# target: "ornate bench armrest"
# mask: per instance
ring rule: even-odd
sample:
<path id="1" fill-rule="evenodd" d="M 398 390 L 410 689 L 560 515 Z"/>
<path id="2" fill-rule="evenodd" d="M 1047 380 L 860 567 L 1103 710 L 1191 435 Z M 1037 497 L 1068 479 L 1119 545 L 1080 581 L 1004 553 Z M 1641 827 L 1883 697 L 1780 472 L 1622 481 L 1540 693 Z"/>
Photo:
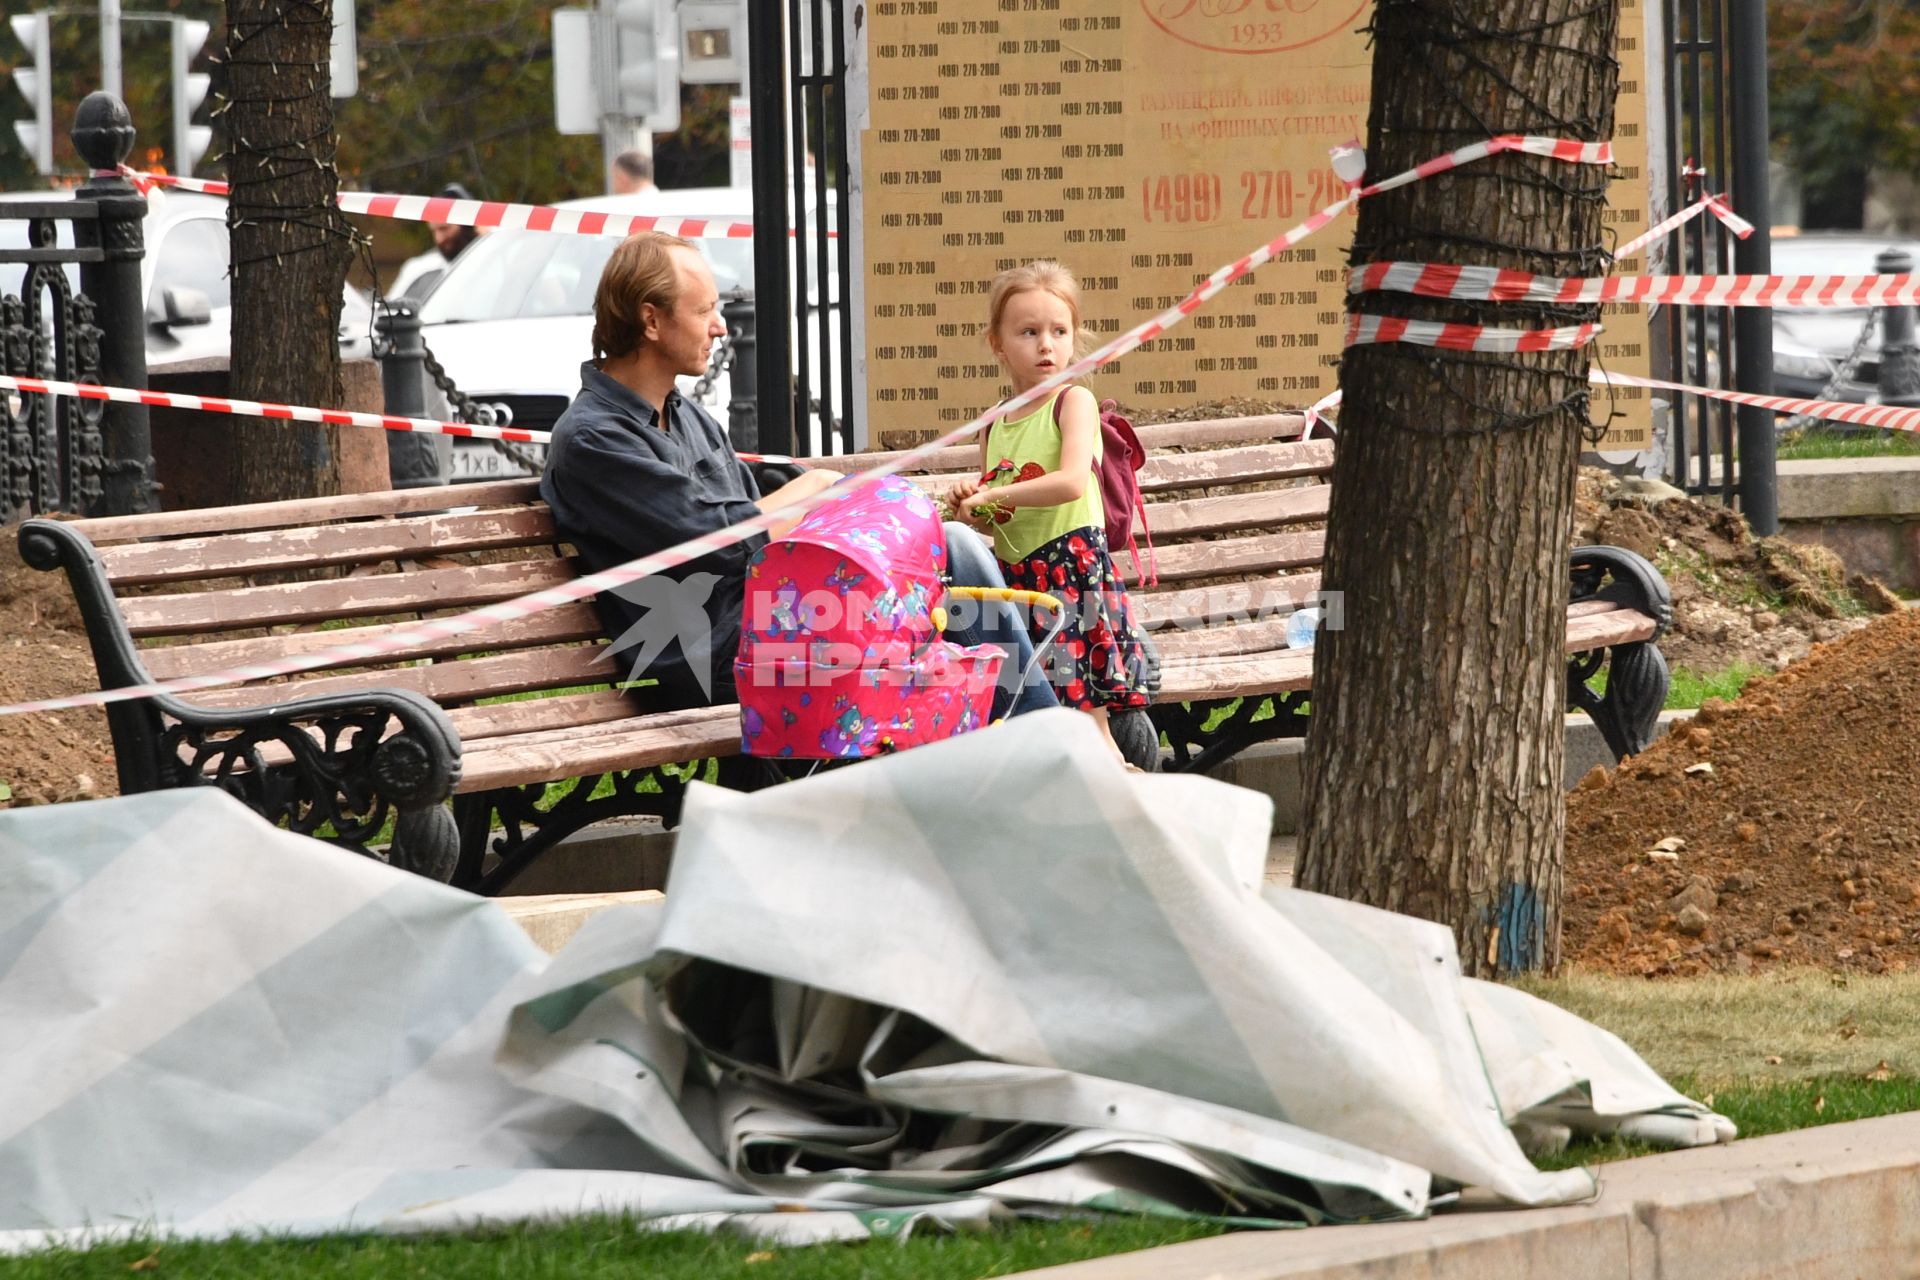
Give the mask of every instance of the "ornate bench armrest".
<path id="1" fill-rule="evenodd" d="M 1662 575 L 1644 557 L 1624 548 L 1605 546 L 1576 547 L 1571 556 L 1571 603 L 1600 599 L 1640 613 L 1654 621 L 1655 633 L 1647 639 L 1571 655 L 1568 660 L 1567 685 L 1569 703 L 1589 713 L 1617 760 L 1644 750 L 1653 741 L 1670 684 L 1668 667 L 1656 643 L 1672 621 L 1671 595 Z M 1604 663 L 1609 668 L 1605 694 L 1597 693 L 1588 683 Z"/>
<path id="2" fill-rule="evenodd" d="M 458 857 L 453 822 L 444 804 L 460 778 L 460 740 L 448 717 L 433 701 L 412 691 L 393 689 L 301 696 L 297 685 L 289 685 L 287 701 L 248 708 L 214 708 L 166 694 L 107 707 L 122 793 L 198 784 L 220 785 L 269 820 L 308 835 L 330 827 L 329 839 L 361 849 L 395 816 L 396 832 L 391 861 L 445 880 Z M 39 570 L 65 569 L 83 617 L 103 689 L 151 682 L 95 548 L 81 533 L 57 522 L 36 520 L 21 526 L 22 557 Z"/>

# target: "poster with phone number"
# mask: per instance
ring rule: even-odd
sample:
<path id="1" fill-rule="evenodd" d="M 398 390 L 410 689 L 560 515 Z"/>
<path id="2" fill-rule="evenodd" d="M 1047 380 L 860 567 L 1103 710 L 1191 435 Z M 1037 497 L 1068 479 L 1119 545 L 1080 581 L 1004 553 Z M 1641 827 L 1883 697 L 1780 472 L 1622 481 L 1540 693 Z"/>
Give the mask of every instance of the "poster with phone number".
<path id="1" fill-rule="evenodd" d="M 869 128 L 863 136 L 869 438 L 882 447 L 901 446 L 963 422 L 1005 393 L 1002 375 L 983 338 L 989 280 L 1006 265 L 1057 257 L 1080 277 L 1086 325 L 1104 340 L 1184 297 L 1205 276 L 1339 198 L 1345 189 L 1329 167 L 1329 148 L 1365 136 L 1371 68 L 1364 35 L 1371 0 L 869 0 Z M 1301 408 L 1335 388 L 1340 355 L 1350 221 L 1341 220 L 1233 286 L 1181 326 L 1100 371 L 1092 388 L 1135 409 L 1243 399 Z M 1643 0 L 1622 0 L 1615 177 L 1605 218 L 1622 242 L 1646 226 Z M 1609 370 L 1648 373 L 1648 327 L 1644 310 L 1609 308 L 1597 355 Z M 1645 395 L 1618 389 L 1606 449 L 1642 449 L 1650 439 Z"/>

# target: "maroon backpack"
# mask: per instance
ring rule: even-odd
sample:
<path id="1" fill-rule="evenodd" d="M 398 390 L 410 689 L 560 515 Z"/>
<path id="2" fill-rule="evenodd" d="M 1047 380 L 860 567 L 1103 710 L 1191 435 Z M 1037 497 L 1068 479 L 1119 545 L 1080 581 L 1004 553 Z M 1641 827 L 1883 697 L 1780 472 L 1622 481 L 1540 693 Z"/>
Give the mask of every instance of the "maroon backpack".
<path id="1" fill-rule="evenodd" d="M 1095 465 L 1105 516 L 1105 529 L 1109 550 L 1115 554 L 1124 544 L 1133 559 L 1136 584 L 1157 585 L 1157 567 L 1137 475 L 1147 456 L 1130 421 L 1119 413 L 1115 400 L 1108 399 L 1099 403 L 1102 455 Z M 1147 568 L 1143 573 L 1134 531 L 1136 515 L 1147 544 Z M 1053 418 L 1057 429 L 1062 394 L 1054 399 Z"/>

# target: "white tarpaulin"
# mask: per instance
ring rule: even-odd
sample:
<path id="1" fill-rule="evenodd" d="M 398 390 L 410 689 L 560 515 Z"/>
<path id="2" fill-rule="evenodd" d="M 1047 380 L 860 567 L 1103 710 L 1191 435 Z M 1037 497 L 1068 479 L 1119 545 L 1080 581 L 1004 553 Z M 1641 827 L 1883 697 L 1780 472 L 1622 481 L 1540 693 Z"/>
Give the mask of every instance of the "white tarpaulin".
<path id="1" fill-rule="evenodd" d="M 493 904 L 267 826 L 225 795 L 201 788 L 0 815 L 0 1247 L 22 1248 L 84 1228 L 191 1232 L 409 1230 L 602 1210 L 807 1239 L 897 1233 L 928 1216 L 965 1226 L 1013 1208 L 1088 1207 L 1202 1213 L 1278 1225 L 1419 1215 L 1454 1186 L 1480 1185 L 1517 1204 L 1560 1203 L 1592 1194 L 1591 1174 L 1535 1171 L 1512 1132 L 1627 1132 L 1676 1145 L 1727 1139 L 1731 1124 L 1674 1092 L 1617 1039 L 1527 995 L 1461 979 L 1450 935 L 1439 926 L 1261 883 L 1270 813 L 1266 797 L 1203 778 L 1123 774 L 1081 716 L 1058 711 L 748 796 L 699 786 L 689 794 L 666 902 L 603 911 L 550 963 Z"/>

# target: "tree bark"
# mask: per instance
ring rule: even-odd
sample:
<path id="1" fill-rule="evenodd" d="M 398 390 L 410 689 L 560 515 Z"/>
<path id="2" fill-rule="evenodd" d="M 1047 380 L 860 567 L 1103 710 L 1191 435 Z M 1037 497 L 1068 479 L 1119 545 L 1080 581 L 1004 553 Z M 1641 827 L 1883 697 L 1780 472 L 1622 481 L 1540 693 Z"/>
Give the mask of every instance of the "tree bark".
<path id="1" fill-rule="evenodd" d="M 233 283 L 231 386 L 236 397 L 322 407 L 338 406 L 343 396 L 338 339 L 344 278 L 352 254 L 352 228 L 335 204 L 338 187 L 329 68 L 331 0 L 227 0 L 227 100 L 222 106 L 231 192 L 229 214 Z M 243 424 L 229 461 L 229 490 L 235 503 L 338 494 L 342 486 L 338 427 L 271 421 Z"/>
<path id="2" fill-rule="evenodd" d="M 1298 883 L 1303 887 L 1442 922 L 1454 929 L 1467 972 L 1486 975 L 1557 963 L 1565 812 L 1563 786 L 1564 635 L 1573 486 L 1587 415 L 1587 350 L 1514 355 L 1453 353 L 1407 344 L 1350 347 L 1342 361 L 1344 401 L 1328 525 L 1323 590 L 1344 592 L 1344 630 L 1322 632 L 1316 649 Z M 1382 179 L 1447 150 L 1509 132 L 1598 141 L 1611 138 L 1618 72 L 1614 57 L 1618 5 L 1600 0 L 1380 0 L 1375 9 L 1368 175 Z M 1506 153 L 1360 202 L 1352 264 L 1389 260 L 1491 265 L 1563 277 L 1605 274 L 1604 169 Z M 1529 330 L 1595 319 L 1594 308 L 1450 302 L 1371 292 L 1352 296 L 1354 310 Z"/>

